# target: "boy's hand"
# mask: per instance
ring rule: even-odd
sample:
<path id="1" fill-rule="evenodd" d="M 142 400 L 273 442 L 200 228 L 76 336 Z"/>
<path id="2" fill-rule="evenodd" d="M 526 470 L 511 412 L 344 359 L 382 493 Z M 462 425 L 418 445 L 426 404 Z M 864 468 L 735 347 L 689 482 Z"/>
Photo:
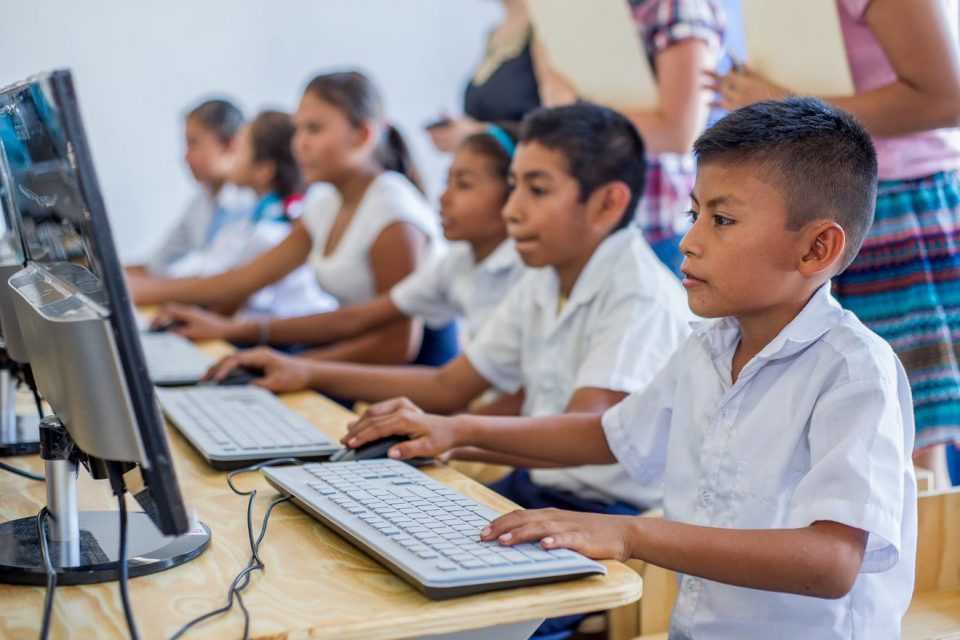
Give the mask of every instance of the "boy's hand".
<path id="1" fill-rule="evenodd" d="M 249 384 L 262 387 L 276 393 L 292 392 L 310 388 L 310 376 L 309 369 L 312 363 L 299 358 L 282 354 L 265 347 L 259 347 L 226 357 L 212 367 L 204 376 L 204 380 L 219 382 L 225 378 L 230 371 L 241 366 L 262 371 L 262 377 L 256 379 Z"/>
<path id="2" fill-rule="evenodd" d="M 574 512 L 552 509 L 518 510 L 495 519 L 481 533 L 481 539 L 485 541 L 498 540 L 502 545 L 509 546 L 525 542 L 539 542 L 544 549 L 564 548 L 574 550 L 593 559 L 613 559 L 624 561 L 632 557 L 631 531 L 636 518 L 629 516 L 620 516 Z"/>
<path id="3" fill-rule="evenodd" d="M 767 81 L 746 66 L 739 70 L 735 69 L 724 75 L 709 71 L 705 72 L 708 79 L 706 88 L 716 93 L 718 97 L 710 106 L 731 111 L 765 100 L 776 100 L 785 98 L 789 94 L 787 90 Z"/>
<path id="4" fill-rule="evenodd" d="M 163 306 L 151 324 L 152 329 L 173 323 L 172 331 L 193 340 L 229 339 L 231 330 L 236 323 L 230 319 L 215 313 L 193 306 L 171 303 Z"/>
<path id="5" fill-rule="evenodd" d="M 440 455 L 459 445 L 456 419 L 427 414 L 409 400 L 401 398 L 378 403 L 370 407 L 359 420 L 348 425 L 348 434 L 341 439 L 341 443 L 351 448 L 355 448 L 390 435 L 409 435 L 409 441 L 395 445 L 388 453 L 389 457 L 402 460 L 417 457 L 431 457 Z"/>

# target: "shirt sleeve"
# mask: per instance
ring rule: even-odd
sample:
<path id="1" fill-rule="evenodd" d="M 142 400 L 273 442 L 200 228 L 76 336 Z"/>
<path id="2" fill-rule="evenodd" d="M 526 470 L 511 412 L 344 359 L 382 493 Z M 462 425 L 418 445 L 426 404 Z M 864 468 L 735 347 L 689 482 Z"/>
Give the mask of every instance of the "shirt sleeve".
<path id="1" fill-rule="evenodd" d="M 531 280 L 523 279 L 509 291 L 506 297 L 498 306 L 476 337 L 467 347 L 465 354 L 470 363 L 485 380 L 501 392 L 511 394 L 519 390 L 523 385 L 523 377 L 521 357 L 522 353 L 523 328 L 522 319 L 529 314 L 529 307 L 524 303 L 534 295 L 528 284 Z"/>
<path id="2" fill-rule="evenodd" d="M 616 391 L 633 392 L 649 383 L 683 341 L 689 331 L 685 315 L 679 315 L 669 303 L 658 299 L 657 290 L 647 292 L 632 289 L 613 292 L 612 299 L 599 309 L 599 321 L 591 327 L 584 357 L 577 371 L 575 388 L 591 387 Z"/>
<path id="3" fill-rule="evenodd" d="M 644 486 L 653 486 L 663 482 L 666 469 L 667 449 L 672 417 L 672 404 L 675 397 L 679 372 L 684 360 L 682 348 L 676 352 L 667 364 L 646 387 L 631 394 L 605 412 L 602 417 L 602 426 L 611 451 L 633 480 Z"/>
<path id="4" fill-rule="evenodd" d="M 866 531 L 869 535 L 861 572 L 884 571 L 898 562 L 900 556 L 905 504 L 909 493 L 915 493 L 908 445 L 913 435 L 904 433 L 906 428 L 913 429 L 911 400 L 902 387 L 909 388 L 904 373 L 902 382 L 881 377 L 846 382 L 824 393 L 812 413 L 809 430 L 810 468 L 796 486 L 787 520 L 787 527 L 805 527 L 817 521 L 828 520 Z"/>
<path id="5" fill-rule="evenodd" d="M 866 11 L 871 1 L 872 0 L 839 0 L 838 3 L 843 11 L 844 10 L 852 19 L 858 20 L 862 18 Z"/>
<path id="6" fill-rule="evenodd" d="M 456 318 L 457 310 L 450 304 L 449 287 L 449 277 L 452 267 L 450 258 L 454 254 L 448 253 L 445 258 L 433 259 L 419 268 L 391 289 L 390 296 L 395 306 L 408 317 L 421 317 L 430 328 L 437 329 L 443 327 Z"/>
<path id="7" fill-rule="evenodd" d="M 723 46 L 725 26 L 723 12 L 715 0 L 649 0 L 647 4 L 655 5 L 649 8 L 643 7 L 634 9 L 649 55 L 653 56 L 685 40 L 696 39 L 705 42 L 712 53 L 717 54 Z"/>

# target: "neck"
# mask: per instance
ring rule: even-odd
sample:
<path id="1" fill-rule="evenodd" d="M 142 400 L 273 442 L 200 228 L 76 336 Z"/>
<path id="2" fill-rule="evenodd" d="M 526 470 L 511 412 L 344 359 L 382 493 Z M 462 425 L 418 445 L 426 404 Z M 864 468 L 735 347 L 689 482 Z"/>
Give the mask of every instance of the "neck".
<path id="1" fill-rule="evenodd" d="M 340 194 L 344 206 L 352 206 L 357 204 L 362 198 L 368 186 L 372 183 L 375 178 L 383 172 L 383 168 L 372 163 L 344 176 L 341 179 L 331 182 Z"/>
<path id="2" fill-rule="evenodd" d="M 526 21 L 528 20 L 528 11 L 526 3 L 526 0 L 502 0 L 505 11 L 505 22 Z"/>
<path id="3" fill-rule="evenodd" d="M 604 239 L 601 239 L 592 245 L 590 251 L 577 256 L 566 263 L 562 265 L 556 265 L 553 267 L 560 281 L 560 294 L 564 297 L 569 297 L 577 281 L 583 270 Z"/>
<path id="4" fill-rule="evenodd" d="M 505 230 L 503 234 L 498 236 L 479 240 L 470 240 L 469 242 L 472 248 L 475 262 L 479 263 L 491 255 L 507 237 Z"/>
<path id="5" fill-rule="evenodd" d="M 214 196 L 218 195 L 226 183 L 226 180 L 212 180 L 208 182 L 208 186 Z"/>
<path id="6" fill-rule="evenodd" d="M 792 300 L 768 308 L 759 313 L 736 317 L 740 325 L 741 336 L 734 357 L 732 377 L 735 382 L 744 365 L 754 357 L 776 338 L 789 323 L 793 321 L 811 299 L 816 290 L 799 300 Z"/>

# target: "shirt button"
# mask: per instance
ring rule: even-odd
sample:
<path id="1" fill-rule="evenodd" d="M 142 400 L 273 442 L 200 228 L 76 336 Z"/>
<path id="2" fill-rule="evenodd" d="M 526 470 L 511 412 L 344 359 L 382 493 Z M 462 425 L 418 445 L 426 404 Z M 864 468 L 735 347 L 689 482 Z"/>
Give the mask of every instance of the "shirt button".
<path id="1" fill-rule="evenodd" d="M 701 506 L 710 506 L 712 503 L 712 496 L 710 492 L 705 490 L 700 492 L 699 501 Z"/>

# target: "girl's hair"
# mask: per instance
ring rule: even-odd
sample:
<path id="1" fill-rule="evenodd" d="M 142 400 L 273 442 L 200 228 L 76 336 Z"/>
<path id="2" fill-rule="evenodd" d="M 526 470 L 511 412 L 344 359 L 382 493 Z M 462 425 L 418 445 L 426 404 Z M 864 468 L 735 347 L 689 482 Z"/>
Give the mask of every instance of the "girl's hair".
<path id="1" fill-rule="evenodd" d="M 215 134 L 222 144 L 227 144 L 233 140 L 244 123 L 243 115 L 239 108 L 227 100 L 219 99 L 212 99 L 201 103 L 188 112 L 186 119 L 194 119 L 205 129 Z"/>
<path id="2" fill-rule="evenodd" d="M 301 175 L 291 149 L 291 144 L 295 128 L 291 118 L 288 114 L 276 111 L 263 111 L 250 124 L 248 132 L 254 162 L 272 162 L 275 167 L 273 190 L 284 199 L 301 190 Z"/>
<path id="3" fill-rule="evenodd" d="M 310 93 L 340 110 L 354 126 L 359 127 L 371 122 L 376 126 L 383 126 L 383 137 L 377 148 L 378 159 L 385 169 L 401 173 L 407 177 L 421 192 L 425 191 L 420 173 L 414 164 L 407 145 L 397 129 L 385 121 L 383 103 L 380 95 L 373 83 L 364 75 L 355 71 L 347 71 L 320 75 L 312 79 L 307 86 L 305 92 Z"/>
<path id="4" fill-rule="evenodd" d="M 508 179 L 513 153 L 513 149 L 504 144 L 508 141 L 515 145 L 519 137 L 519 124 L 507 122 L 489 126 L 495 127 L 499 130 L 496 136 L 490 130 L 468 136 L 460 145 L 460 149 L 467 149 L 485 156 L 493 162 L 495 175 L 505 181 Z M 506 136 L 506 141 L 497 136 Z"/>

